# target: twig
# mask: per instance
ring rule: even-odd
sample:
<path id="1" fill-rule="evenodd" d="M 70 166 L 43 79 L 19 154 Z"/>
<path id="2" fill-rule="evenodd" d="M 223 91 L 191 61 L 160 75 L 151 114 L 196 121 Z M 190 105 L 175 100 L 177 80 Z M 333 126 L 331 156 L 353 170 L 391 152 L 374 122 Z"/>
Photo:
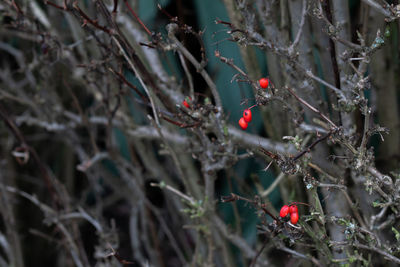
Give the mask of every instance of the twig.
<path id="1" fill-rule="evenodd" d="M 311 70 L 307 70 L 306 72 L 305 70 L 306 77 L 307 75 L 310 79 L 311 78 L 325 86 L 331 89 L 338 95 L 341 100 L 346 100 L 346 98 L 344 94 L 341 90 L 334 86 L 330 84 L 318 77 L 313 74 Z"/>
<path id="2" fill-rule="evenodd" d="M 388 10 L 384 8 L 376 2 L 373 0 L 362 0 L 363 2 L 367 4 L 373 8 L 377 11 L 384 15 L 384 16 L 389 18 L 390 16 L 391 18 L 391 14 Z"/>
<path id="3" fill-rule="evenodd" d="M 14 1 L 16 0 L 12 0 L 12 5 L 17 11 L 20 15 L 24 15 L 24 13 L 17 3 Z"/>
<path id="4" fill-rule="evenodd" d="M 251 262 L 249 266 L 250 267 L 256 266 L 255 265 L 256 263 L 258 258 L 261 254 L 264 249 L 268 243 L 268 239 L 266 239 L 263 243 L 262 247 L 259 250 L 256 255 Z"/>
<path id="5" fill-rule="evenodd" d="M 153 98 L 150 93 L 146 85 L 143 81 L 140 74 L 137 70 L 134 65 L 130 59 L 127 55 L 125 51 L 122 47 L 119 41 L 113 36 L 112 35 L 112 40 L 115 42 L 118 47 L 120 52 L 128 63 L 131 68 L 134 72 L 136 76 L 139 80 L 146 93 L 148 98 L 149 98 L 153 112 L 155 120 L 158 126 L 160 126 L 160 124 L 157 111 L 155 107 L 155 104 Z"/>
<path id="6" fill-rule="evenodd" d="M 118 253 L 118 251 L 117 253 L 109 243 L 108 245 L 110 248 L 112 252 L 107 255 L 106 257 L 108 257 L 112 256 L 116 258 L 121 264 L 126 265 L 132 265 L 136 263 L 129 261 L 128 261 L 122 258 Z"/>
<path id="7" fill-rule="evenodd" d="M 242 251 L 247 258 L 253 258 L 256 256 L 256 252 L 247 243 L 243 238 L 235 234 L 229 232 L 228 229 L 229 229 L 225 223 L 217 216 L 213 216 L 212 219 L 213 222 L 222 235 L 223 236 Z"/>
<path id="8" fill-rule="evenodd" d="M 172 40 L 175 45 L 176 49 L 178 49 L 192 64 L 203 77 L 210 89 L 214 99 L 219 112 L 223 111 L 222 110 L 222 103 L 219 95 L 218 90 L 215 84 L 209 75 L 204 69 L 204 65 L 203 67 L 196 59 L 182 44 L 175 36 L 175 34 L 178 28 L 177 24 L 172 23 L 167 25 L 168 35 L 168 37 Z"/>
<path id="9" fill-rule="evenodd" d="M 73 8 L 78 11 L 79 14 L 84 18 L 84 22 L 83 26 L 84 26 L 88 23 L 92 25 L 96 28 L 105 32 L 111 35 L 113 34 L 112 30 L 104 26 L 99 25 L 97 21 L 90 18 L 82 11 L 78 5 L 78 2 L 76 1 L 74 2 L 73 3 Z"/>
<path id="10" fill-rule="evenodd" d="M 159 135 L 156 129 L 152 126 L 141 126 L 134 129 L 131 129 L 127 130 L 127 134 L 132 137 L 134 138 L 143 139 L 159 139 Z M 177 134 L 168 130 L 164 127 L 162 127 L 161 130 L 165 139 L 166 139 L 170 142 L 174 143 L 176 145 L 188 145 L 189 141 L 188 137 Z"/>
<path id="11" fill-rule="evenodd" d="M 85 172 L 90 168 L 96 163 L 100 161 L 109 157 L 109 154 L 105 152 L 101 152 L 103 153 L 97 153 L 91 158 L 83 162 L 78 165 L 77 165 L 76 169 L 80 171 Z"/>
<path id="12" fill-rule="evenodd" d="M 308 162 L 308 166 L 314 169 L 322 174 L 328 178 L 333 182 L 338 182 L 338 178 L 336 178 L 327 173 L 318 166 L 310 162 L 309 164 Z"/>
<path id="13" fill-rule="evenodd" d="M 183 123 L 175 121 L 162 114 L 161 113 L 161 118 L 170 123 L 182 128 L 188 128 L 197 127 L 201 125 L 201 121 L 200 121 L 190 124 Z"/>
<path id="14" fill-rule="evenodd" d="M 292 160 L 295 161 L 301 157 L 305 154 L 310 152 L 312 148 L 329 137 L 332 133 L 331 130 L 330 132 L 314 141 L 313 143 L 304 150 L 296 155 L 297 156 L 294 156 Z"/>
<path id="15" fill-rule="evenodd" d="M 370 221 L 370 230 L 373 230 L 375 226 L 375 222 L 378 220 L 379 220 L 384 216 L 387 211 L 389 207 L 390 206 L 384 206 L 380 211 L 378 214 L 371 216 Z"/>
<path id="16" fill-rule="evenodd" d="M 151 37 L 152 35 L 151 31 L 145 26 L 145 25 L 134 11 L 129 4 L 127 0 L 124 0 L 125 4 L 126 5 L 128 9 L 138 22 Z"/>
<path id="17" fill-rule="evenodd" d="M 186 200 L 192 205 L 195 205 L 196 203 L 196 201 L 191 197 L 185 194 L 171 186 L 164 183 L 150 183 L 150 185 L 154 187 L 165 188 L 173 193 Z M 202 208 L 201 206 L 200 208 Z"/>
<path id="18" fill-rule="evenodd" d="M 368 106 L 366 102 L 364 105 L 363 111 L 364 115 L 364 126 L 362 139 L 359 150 L 360 150 L 360 157 L 364 157 L 365 151 L 366 151 L 366 147 L 369 135 L 369 128 L 370 112 L 371 112 L 369 107 Z"/>
<path id="19" fill-rule="evenodd" d="M 318 114 L 319 114 L 319 116 L 326 120 L 334 129 L 338 129 L 338 127 L 326 116 L 319 110 L 310 105 L 310 104 L 295 94 L 293 90 L 288 87 L 285 88 L 296 98 L 296 99 L 307 107 L 314 112 Z"/>
<path id="20" fill-rule="evenodd" d="M 299 29 L 297 33 L 294 41 L 290 46 L 288 49 L 289 56 L 290 55 L 292 55 L 294 51 L 295 46 L 296 47 L 300 40 L 300 38 L 302 34 L 306 16 L 307 12 L 307 0 L 303 0 L 302 5 L 302 15 L 301 20 L 299 25 Z"/>
<path id="21" fill-rule="evenodd" d="M 236 65 L 234 64 L 232 59 L 224 58 L 226 57 L 221 56 L 220 51 L 216 50 L 215 49 L 214 56 L 218 58 L 224 63 L 230 66 L 238 72 L 250 83 L 255 87 L 256 87 L 247 74 L 241 69 Z"/>
<path id="22" fill-rule="evenodd" d="M 109 69 L 110 71 L 117 76 L 117 78 L 134 90 L 142 99 L 144 103 L 150 102 L 149 101 L 149 99 L 135 86 L 127 80 L 126 79 L 121 73 L 115 71 L 114 69 L 110 68 Z"/>
<path id="23" fill-rule="evenodd" d="M 286 144 L 274 141 L 270 139 L 260 137 L 256 135 L 247 133 L 238 129 L 238 128 L 232 126 L 228 126 L 228 132 L 230 137 L 238 144 L 242 144 L 248 147 L 249 146 L 255 148 L 253 149 L 257 149 L 260 147 L 264 148 L 265 150 L 274 151 L 278 153 L 289 154 L 295 154 L 296 150 L 293 144 Z"/>
<path id="24" fill-rule="evenodd" d="M 265 197 L 269 195 L 283 179 L 284 178 L 286 177 L 284 173 L 282 172 L 281 172 L 271 185 L 264 191 L 261 194 L 262 197 Z"/>
<path id="25" fill-rule="evenodd" d="M 376 252 L 386 257 L 387 259 L 392 261 L 398 264 L 400 264 L 400 259 L 396 257 L 381 249 L 374 246 L 367 246 L 362 244 L 356 243 L 352 245 L 355 247 L 360 248 Z"/>
<path id="26" fill-rule="evenodd" d="M 190 92 L 190 96 L 193 100 L 194 98 L 194 89 L 193 78 L 189 70 L 185 60 L 181 52 L 179 50 L 178 52 L 179 58 L 183 68 L 186 76 L 188 80 L 189 88 Z"/>
<path id="27" fill-rule="evenodd" d="M 393 186 L 393 182 L 390 176 L 385 175 L 379 172 L 376 168 L 372 166 L 368 166 L 367 169 L 367 171 L 381 182 L 387 186 L 387 187 L 391 188 Z"/>
<path id="28" fill-rule="evenodd" d="M 113 14 L 117 13 L 118 5 L 119 0 L 114 0 L 114 5 L 112 13 L 115 13 Z"/>
<path id="29" fill-rule="evenodd" d="M 233 193 L 231 193 L 230 196 L 222 196 L 221 198 L 221 202 L 231 202 L 239 200 L 247 201 L 245 202 L 251 203 L 256 206 L 258 206 L 258 204 L 256 200 L 251 200 L 249 199 Z M 260 208 L 273 219 L 278 222 L 279 221 L 278 218 L 269 211 L 268 211 L 262 204 Z"/>
<path id="30" fill-rule="evenodd" d="M 279 247 L 277 248 L 288 253 L 298 258 L 300 258 L 310 260 L 317 266 L 321 266 L 321 265 L 318 260 L 313 257 L 308 256 L 291 249 L 284 246 Z"/>
<path id="31" fill-rule="evenodd" d="M 63 11 L 65 11 L 64 7 L 58 5 L 50 1 L 44 0 L 44 3 L 48 5 L 52 6 Z"/>

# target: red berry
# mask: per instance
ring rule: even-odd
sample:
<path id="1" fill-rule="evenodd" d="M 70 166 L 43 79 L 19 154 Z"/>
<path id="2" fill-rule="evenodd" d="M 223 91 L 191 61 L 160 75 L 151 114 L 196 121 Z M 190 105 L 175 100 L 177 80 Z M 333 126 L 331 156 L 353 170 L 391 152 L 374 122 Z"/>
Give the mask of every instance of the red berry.
<path id="1" fill-rule="evenodd" d="M 241 127 L 244 131 L 248 126 L 248 124 L 244 118 L 242 117 L 239 121 L 240 128 Z"/>
<path id="2" fill-rule="evenodd" d="M 285 205 L 281 208 L 280 213 L 280 217 L 284 218 L 285 217 L 288 215 L 289 211 L 289 206 L 287 205 Z"/>
<path id="3" fill-rule="evenodd" d="M 261 78 L 259 81 L 260 87 L 264 89 L 268 87 L 269 83 L 269 79 L 267 78 Z"/>
<path id="4" fill-rule="evenodd" d="M 295 213 L 291 213 L 290 218 L 291 216 L 290 220 L 292 224 L 297 224 L 298 220 L 299 220 L 299 216 L 297 212 L 293 212 Z"/>
<path id="5" fill-rule="evenodd" d="M 297 205 L 291 205 L 289 211 L 290 214 L 294 213 L 298 213 L 298 209 Z"/>
<path id="6" fill-rule="evenodd" d="M 250 109 L 245 109 L 243 113 L 243 117 L 246 122 L 250 122 L 252 119 L 252 114 Z"/>
<path id="7" fill-rule="evenodd" d="M 182 103 L 185 107 L 190 108 L 190 105 L 188 104 L 186 100 L 185 99 Z"/>
<path id="8" fill-rule="evenodd" d="M 190 106 L 188 102 L 186 101 L 189 100 L 191 101 L 191 97 L 186 97 L 182 103 L 186 108 L 190 108 Z"/>

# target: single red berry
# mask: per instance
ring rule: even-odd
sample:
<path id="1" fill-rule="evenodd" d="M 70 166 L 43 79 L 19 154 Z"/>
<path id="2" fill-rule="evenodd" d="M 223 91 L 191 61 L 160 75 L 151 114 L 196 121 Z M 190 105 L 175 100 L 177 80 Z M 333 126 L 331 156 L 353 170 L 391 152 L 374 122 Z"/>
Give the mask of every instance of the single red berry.
<path id="1" fill-rule="evenodd" d="M 285 205 L 281 208 L 280 213 L 280 217 L 284 218 L 285 217 L 288 215 L 289 211 L 289 206 L 287 205 Z"/>
<path id="2" fill-rule="evenodd" d="M 297 212 L 293 212 L 295 213 L 291 213 L 290 218 L 291 223 L 293 224 L 297 224 L 298 220 L 299 220 L 299 216 Z"/>
<path id="3" fill-rule="evenodd" d="M 289 211 L 290 214 L 294 213 L 298 213 L 298 209 L 297 205 L 291 205 Z"/>
<path id="4" fill-rule="evenodd" d="M 239 121 L 240 128 L 241 127 L 244 131 L 248 126 L 248 124 L 244 118 L 242 117 Z"/>
<path id="5" fill-rule="evenodd" d="M 261 78 L 259 81 L 260 87 L 264 89 L 268 87 L 269 83 L 269 79 L 267 78 Z"/>
<path id="6" fill-rule="evenodd" d="M 190 107 L 189 103 L 185 100 L 181 103 L 187 108 L 191 108 Z"/>
<path id="7" fill-rule="evenodd" d="M 250 109 L 245 109 L 243 113 L 243 117 L 246 122 L 250 122 L 252 119 L 252 114 Z"/>

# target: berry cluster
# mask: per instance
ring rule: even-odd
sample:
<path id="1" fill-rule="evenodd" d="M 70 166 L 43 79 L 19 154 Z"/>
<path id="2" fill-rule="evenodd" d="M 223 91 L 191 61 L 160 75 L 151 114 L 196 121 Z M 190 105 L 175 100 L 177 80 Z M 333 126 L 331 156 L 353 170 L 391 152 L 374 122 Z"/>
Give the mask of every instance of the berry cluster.
<path id="1" fill-rule="evenodd" d="M 289 214 L 290 214 L 290 220 L 292 224 L 297 224 L 298 220 L 299 220 L 298 209 L 297 205 L 285 205 L 281 208 L 280 213 L 280 217 L 284 218 L 285 217 Z"/>
<path id="2" fill-rule="evenodd" d="M 248 123 L 252 120 L 252 114 L 250 108 L 246 109 L 245 109 L 243 113 L 243 117 L 241 119 L 240 117 L 239 123 L 240 127 L 244 130 L 248 127 Z"/>
<path id="3" fill-rule="evenodd" d="M 239 125 L 243 130 L 247 129 L 248 125 L 248 124 L 252 119 L 252 114 L 250 109 L 255 106 L 252 106 L 252 107 L 245 109 L 243 113 L 243 117 L 238 121 Z M 268 88 L 269 84 L 269 79 L 267 78 L 261 78 L 259 81 L 259 84 L 262 89 Z"/>

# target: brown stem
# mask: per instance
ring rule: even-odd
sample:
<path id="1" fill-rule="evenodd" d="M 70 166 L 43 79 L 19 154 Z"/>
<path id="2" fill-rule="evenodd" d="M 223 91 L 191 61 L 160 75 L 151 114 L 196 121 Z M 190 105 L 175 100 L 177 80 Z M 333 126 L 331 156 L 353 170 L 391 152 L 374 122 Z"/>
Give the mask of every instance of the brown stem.
<path id="1" fill-rule="evenodd" d="M 112 31 L 108 28 L 104 26 L 99 25 L 96 20 L 93 20 L 86 15 L 79 7 L 76 1 L 75 3 L 74 1 L 73 5 L 74 9 L 76 9 L 80 15 L 84 18 L 84 25 L 86 25 L 88 23 L 92 25 L 98 29 L 103 31 L 111 35 L 112 35 Z"/>
<path id="2" fill-rule="evenodd" d="M 164 115 L 160 114 L 160 117 L 166 121 L 182 128 L 190 128 L 199 126 L 201 123 L 202 122 L 198 122 L 191 124 L 187 124 L 175 121 L 171 119 Z"/>
<path id="3" fill-rule="evenodd" d="M 301 157 L 305 154 L 310 152 L 312 148 L 329 137 L 332 133 L 333 132 L 330 132 L 315 141 L 308 147 L 303 151 L 297 154 L 292 160 L 295 161 Z"/>
<path id="4" fill-rule="evenodd" d="M 145 26 L 145 25 L 134 11 L 129 4 L 127 0 L 124 0 L 125 4 L 126 5 L 128 9 L 138 22 L 151 37 L 152 35 L 151 31 Z"/>
<path id="5" fill-rule="evenodd" d="M 300 102 L 314 112 L 318 114 L 319 114 L 319 116 L 328 122 L 334 129 L 338 129 L 338 127 L 325 115 L 322 112 L 311 105 L 303 99 L 294 93 L 294 91 L 288 87 L 285 88 L 291 93 L 289 94 L 291 94 Z"/>
<path id="6" fill-rule="evenodd" d="M 48 5 L 52 6 L 56 8 L 65 11 L 63 10 L 67 10 L 65 8 L 54 3 L 50 1 L 45 0 L 44 3 Z"/>
<path id="7" fill-rule="evenodd" d="M 264 241 L 262 246 L 253 259 L 250 264 L 249 267 L 255 266 L 256 263 L 258 258 L 261 254 L 264 249 L 268 243 L 268 239 L 267 239 Z"/>
<path id="8" fill-rule="evenodd" d="M 138 88 L 128 81 L 126 79 L 122 74 L 110 68 L 109 69 L 110 71 L 117 76 L 118 79 L 134 90 L 142 99 L 144 103 L 148 103 L 149 101 L 148 97 L 143 94 Z"/>
<path id="9" fill-rule="evenodd" d="M 329 40 L 329 50 L 331 58 L 332 64 L 335 80 L 335 86 L 338 88 L 340 88 L 340 78 L 338 65 L 336 60 L 336 56 L 335 46 L 333 41 L 330 37 Z M 326 17 L 329 22 L 332 23 L 332 14 L 330 8 L 330 0 L 326 0 L 321 2 L 323 8 L 326 13 Z"/>
<path id="10" fill-rule="evenodd" d="M 115 13 L 113 14 L 117 13 L 118 5 L 118 0 L 114 0 L 114 5 L 112 13 Z"/>
<path id="11" fill-rule="evenodd" d="M 22 10 L 19 6 L 15 1 L 15 0 L 12 1 L 12 6 L 16 9 L 19 14 L 23 15 L 24 14 Z"/>
<path id="12" fill-rule="evenodd" d="M 233 202 L 238 200 L 242 200 L 252 204 L 257 205 L 256 201 L 255 200 L 251 200 L 247 198 L 243 197 L 233 193 L 232 192 L 230 196 L 222 196 L 221 199 L 222 202 Z M 261 206 L 260 208 L 273 219 L 278 222 L 279 222 L 278 218 L 275 216 L 262 205 Z"/>

